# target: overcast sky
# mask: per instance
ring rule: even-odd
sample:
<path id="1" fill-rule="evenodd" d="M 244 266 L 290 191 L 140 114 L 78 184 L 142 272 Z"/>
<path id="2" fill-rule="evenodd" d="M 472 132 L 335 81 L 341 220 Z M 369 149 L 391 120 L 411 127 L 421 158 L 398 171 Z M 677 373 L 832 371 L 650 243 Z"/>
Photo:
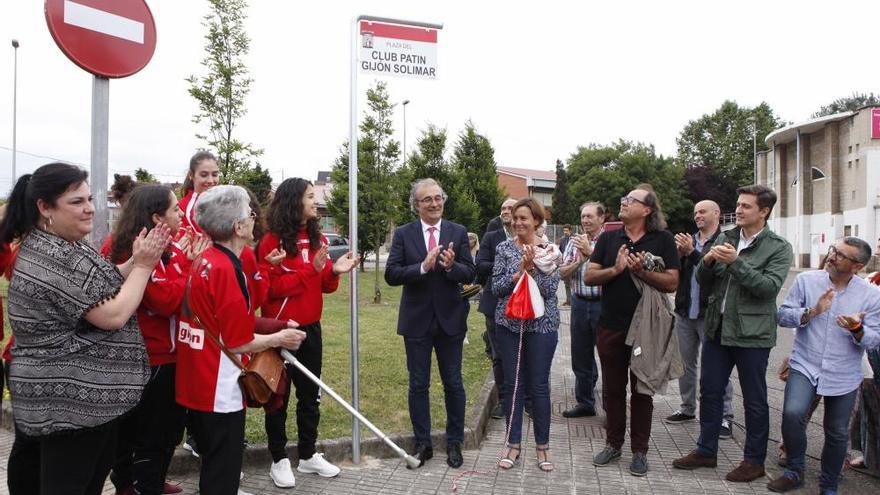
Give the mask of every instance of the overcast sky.
<path id="1" fill-rule="evenodd" d="M 622 138 L 652 143 L 663 155 L 675 154 L 675 138 L 686 123 L 716 109 L 727 98 L 749 107 L 765 101 L 785 120 L 802 121 L 823 104 L 856 91 L 880 91 L 880 64 L 876 63 L 880 1 L 819 3 L 751 1 L 486 2 L 449 0 L 441 2 L 387 1 L 275 2 L 252 0 L 247 25 L 252 42 L 248 62 L 254 82 L 247 104 L 250 111 L 237 129 L 238 137 L 266 150 L 261 160 L 277 181 L 294 175 L 314 179 L 318 170 L 329 170 L 349 130 L 350 21 L 359 14 L 443 23 L 438 52 L 440 78 L 436 81 L 389 79 L 389 91 L 395 103 L 407 99 L 407 145 L 410 150 L 427 121 L 449 130 L 450 146 L 468 118 L 491 140 L 499 165 L 548 169 L 582 145 L 610 142 Z M 202 144 L 193 135 L 200 130 L 190 119 L 196 108 L 183 78 L 202 71 L 204 0 L 149 0 L 157 26 L 157 49 L 150 64 L 135 76 L 110 82 L 110 174 L 145 167 L 165 181 L 183 177 L 189 156 Z M 10 39 L 18 38 L 18 123 L 19 175 L 55 158 L 83 164 L 89 163 L 91 76 L 74 65 L 58 50 L 47 29 L 41 0 L 4 1 L 0 23 L 0 190 L 8 191 L 11 177 L 13 56 Z M 359 84 L 361 94 L 376 80 L 362 75 Z M 396 128 L 402 141 L 403 114 L 396 112 Z"/>

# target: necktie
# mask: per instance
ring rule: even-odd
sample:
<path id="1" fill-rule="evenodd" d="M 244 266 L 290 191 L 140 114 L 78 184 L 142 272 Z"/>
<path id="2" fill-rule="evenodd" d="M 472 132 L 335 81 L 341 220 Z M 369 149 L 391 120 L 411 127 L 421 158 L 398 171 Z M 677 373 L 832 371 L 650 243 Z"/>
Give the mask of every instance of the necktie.
<path id="1" fill-rule="evenodd" d="M 432 250 L 437 247 L 437 240 L 434 234 L 434 232 L 438 229 L 435 227 L 429 227 L 428 230 L 429 235 L 428 244 L 428 251 Z"/>

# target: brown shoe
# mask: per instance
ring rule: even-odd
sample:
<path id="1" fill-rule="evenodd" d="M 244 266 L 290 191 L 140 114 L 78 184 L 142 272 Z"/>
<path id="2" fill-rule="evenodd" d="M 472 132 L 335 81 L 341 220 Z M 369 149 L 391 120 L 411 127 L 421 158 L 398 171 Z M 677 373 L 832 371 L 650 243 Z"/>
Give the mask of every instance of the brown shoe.
<path id="1" fill-rule="evenodd" d="M 765 470 L 763 465 L 754 464 L 747 461 L 742 461 L 738 467 L 726 474 L 726 480 L 733 482 L 751 482 L 758 478 L 765 476 Z"/>
<path id="2" fill-rule="evenodd" d="M 767 483 L 767 487 L 770 491 L 782 493 L 801 487 L 804 483 L 802 475 L 794 471 L 787 470 L 783 475 Z"/>
<path id="3" fill-rule="evenodd" d="M 717 465 L 717 458 L 701 455 L 696 449 L 685 456 L 674 460 L 672 464 L 675 468 L 687 470 L 691 470 L 702 467 L 706 467 L 715 468 Z"/>

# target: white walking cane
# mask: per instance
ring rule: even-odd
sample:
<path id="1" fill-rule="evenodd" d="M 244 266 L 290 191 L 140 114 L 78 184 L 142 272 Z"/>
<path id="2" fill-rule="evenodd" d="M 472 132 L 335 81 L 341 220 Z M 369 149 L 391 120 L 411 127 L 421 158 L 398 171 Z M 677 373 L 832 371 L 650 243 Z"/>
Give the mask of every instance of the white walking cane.
<path id="1" fill-rule="evenodd" d="M 377 437 L 383 441 L 399 456 L 404 459 L 408 466 L 412 469 L 419 467 L 420 461 L 395 444 L 392 440 L 345 400 L 340 396 L 296 359 L 287 349 L 280 349 L 280 353 L 283 359 L 290 364 L 295 367 L 335 400 L 347 410 L 351 414 L 372 431 Z"/>

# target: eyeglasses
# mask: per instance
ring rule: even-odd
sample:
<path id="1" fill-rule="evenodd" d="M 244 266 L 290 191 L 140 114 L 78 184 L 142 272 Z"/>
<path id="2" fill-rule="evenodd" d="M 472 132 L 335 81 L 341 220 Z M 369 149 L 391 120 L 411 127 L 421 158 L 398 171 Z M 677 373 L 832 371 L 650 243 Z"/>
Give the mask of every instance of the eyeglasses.
<path id="1" fill-rule="evenodd" d="M 639 203 L 645 206 L 648 206 L 644 201 L 634 197 L 630 196 L 625 196 L 620 198 L 620 204 L 624 206 L 628 206 L 635 202 Z"/>
<path id="2" fill-rule="evenodd" d="M 843 258 L 853 263 L 857 264 L 861 264 L 861 262 L 851 257 L 844 254 L 837 250 L 834 246 L 830 246 L 829 248 L 827 257 Z"/>
<path id="3" fill-rule="evenodd" d="M 430 196 L 422 198 L 417 200 L 417 202 L 423 205 L 429 205 L 433 203 L 437 203 L 441 204 L 445 203 L 447 197 L 444 193 L 443 195 Z"/>
<path id="4" fill-rule="evenodd" d="M 241 219 L 240 221 L 243 221 L 249 219 L 255 220 L 257 217 L 257 215 L 255 211 L 251 210 L 248 216 Z"/>

